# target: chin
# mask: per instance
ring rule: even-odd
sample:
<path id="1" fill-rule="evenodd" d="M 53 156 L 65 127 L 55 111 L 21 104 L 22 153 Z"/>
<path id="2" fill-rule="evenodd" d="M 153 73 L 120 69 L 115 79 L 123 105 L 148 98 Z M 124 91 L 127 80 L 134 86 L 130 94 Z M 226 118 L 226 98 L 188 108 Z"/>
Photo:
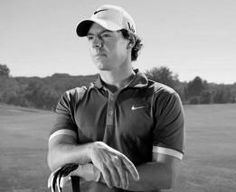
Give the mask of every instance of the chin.
<path id="1" fill-rule="evenodd" d="M 107 67 L 98 67 L 97 66 L 98 70 L 103 71 L 111 71 L 111 68 Z"/>
<path id="2" fill-rule="evenodd" d="M 96 61 L 95 64 L 95 66 L 99 69 L 97 70 L 106 71 L 110 71 L 111 70 L 111 66 L 105 63 L 98 61 L 100 62 Z"/>

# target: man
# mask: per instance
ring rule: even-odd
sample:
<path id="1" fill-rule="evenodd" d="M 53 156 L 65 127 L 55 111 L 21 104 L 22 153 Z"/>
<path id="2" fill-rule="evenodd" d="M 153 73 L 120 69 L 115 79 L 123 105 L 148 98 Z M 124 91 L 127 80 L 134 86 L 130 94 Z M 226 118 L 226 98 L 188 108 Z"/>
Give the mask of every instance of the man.
<path id="1" fill-rule="evenodd" d="M 88 39 L 91 56 L 99 72 L 98 80 L 88 88 L 82 87 L 73 89 L 66 92 L 61 98 L 56 108 L 57 120 L 49 138 L 48 165 L 53 172 L 52 177 L 78 176 L 81 184 L 74 187 L 86 191 L 157 191 L 171 188 L 175 179 L 177 165 L 183 156 L 184 125 L 182 104 L 176 92 L 172 89 L 164 85 L 147 79 L 145 75 L 133 69 L 132 61 L 136 60 L 142 44 L 137 35 L 135 24 L 133 19 L 125 10 L 120 7 L 109 5 L 103 5 L 96 10 L 90 18 L 79 23 L 77 30 L 78 36 L 82 37 L 86 36 Z M 65 165 L 74 167 L 69 170 Z M 66 173 L 58 176 L 59 171 Z M 57 182 L 60 190 L 60 178 Z"/>

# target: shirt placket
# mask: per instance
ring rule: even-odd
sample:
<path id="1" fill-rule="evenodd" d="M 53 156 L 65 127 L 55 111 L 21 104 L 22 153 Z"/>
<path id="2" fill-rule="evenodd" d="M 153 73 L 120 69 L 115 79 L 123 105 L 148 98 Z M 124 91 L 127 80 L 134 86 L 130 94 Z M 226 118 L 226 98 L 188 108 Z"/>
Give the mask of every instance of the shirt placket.
<path id="1" fill-rule="evenodd" d="M 107 110 L 106 119 L 106 127 L 103 141 L 108 144 L 112 144 L 111 143 L 114 138 L 114 120 L 115 116 L 114 118 L 115 112 L 115 94 L 111 93 L 113 92 L 107 92 L 109 93 L 108 96 Z"/>

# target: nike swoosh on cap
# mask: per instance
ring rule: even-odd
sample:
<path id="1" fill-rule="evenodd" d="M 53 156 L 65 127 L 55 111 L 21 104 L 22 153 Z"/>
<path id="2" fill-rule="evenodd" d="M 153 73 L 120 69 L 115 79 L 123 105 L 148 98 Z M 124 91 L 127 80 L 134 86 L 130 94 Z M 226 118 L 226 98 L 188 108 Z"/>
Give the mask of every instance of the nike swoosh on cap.
<path id="1" fill-rule="evenodd" d="M 102 10 L 98 10 L 94 12 L 94 15 L 100 12 L 108 10 L 109 9 L 100 9 Z"/>

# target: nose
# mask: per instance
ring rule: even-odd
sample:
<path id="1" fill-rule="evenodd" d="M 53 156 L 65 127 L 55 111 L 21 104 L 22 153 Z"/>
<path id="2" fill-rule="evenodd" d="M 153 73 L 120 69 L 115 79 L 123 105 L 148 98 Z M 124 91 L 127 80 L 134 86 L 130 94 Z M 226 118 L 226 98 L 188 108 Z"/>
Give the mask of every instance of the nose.
<path id="1" fill-rule="evenodd" d="M 101 48 L 103 44 L 102 39 L 97 36 L 95 36 L 92 43 L 94 49 L 95 48 Z"/>

